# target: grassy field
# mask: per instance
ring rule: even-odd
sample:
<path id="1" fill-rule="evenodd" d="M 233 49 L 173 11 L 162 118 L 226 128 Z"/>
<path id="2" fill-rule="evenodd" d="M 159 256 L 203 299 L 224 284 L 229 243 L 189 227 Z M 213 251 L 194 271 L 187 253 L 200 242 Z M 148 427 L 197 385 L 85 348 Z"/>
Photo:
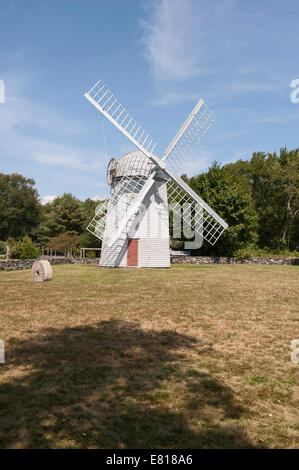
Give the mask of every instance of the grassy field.
<path id="1" fill-rule="evenodd" d="M 298 290 L 299 270 L 294 266 L 218 265 L 194 266 L 175 266 L 168 270 L 102 270 L 96 265 L 53 266 L 53 281 L 46 283 L 32 283 L 29 271 L 13 272 L 0 272 L 0 339 L 5 340 L 6 364 L 0 364 L 0 448 L 243 448 L 298 447 L 298 366 L 290 361 L 290 341 L 299 337 Z"/>

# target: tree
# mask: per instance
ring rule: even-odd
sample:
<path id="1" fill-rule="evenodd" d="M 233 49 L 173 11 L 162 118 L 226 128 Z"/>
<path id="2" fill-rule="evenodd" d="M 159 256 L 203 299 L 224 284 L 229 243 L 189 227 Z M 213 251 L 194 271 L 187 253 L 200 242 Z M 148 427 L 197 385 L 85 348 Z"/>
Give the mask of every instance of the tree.
<path id="1" fill-rule="evenodd" d="M 6 240 L 10 237 L 16 238 L 20 238 L 27 234 L 32 235 L 39 224 L 40 210 L 40 205 L 37 191 L 34 187 L 35 183 L 33 179 L 26 178 L 19 174 L 15 174 L 7 175 L 0 173 L 0 239 Z"/>
<path id="2" fill-rule="evenodd" d="M 206 242 L 200 250 L 201 253 L 220 255 L 227 256 L 232 255 L 234 251 L 250 243 L 255 243 L 257 239 L 258 218 L 252 201 L 250 192 L 224 167 L 222 167 L 215 161 L 207 173 L 190 178 L 189 183 L 192 189 L 196 192 L 227 222 L 229 226 L 215 246 L 211 247 Z"/>
<path id="3" fill-rule="evenodd" d="M 83 212 L 84 216 L 84 228 L 86 228 L 86 227 L 94 216 L 95 214 L 96 207 L 100 204 L 100 201 L 96 201 L 89 198 L 85 199 L 87 200 L 81 202 L 81 208 Z"/>
<path id="4" fill-rule="evenodd" d="M 80 244 L 79 242 L 80 247 L 91 248 L 101 248 L 102 244 L 102 241 L 94 235 L 86 230 L 80 235 Z"/>
<path id="5" fill-rule="evenodd" d="M 61 233 L 72 233 L 77 235 L 81 233 L 83 230 L 86 215 L 83 210 L 81 201 L 71 194 L 65 193 L 62 196 L 58 197 L 51 203 L 49 203 L 44 206 L 43 215 L 40 228 L 40 238 L 45 239 L 54 237 Z"/>
<path id="6" fill-rule="evenodd" d="M 258 233 L 259 237 L 259 245 L 261 248 L 268 247 L 272 249 L 286 248 L 295 249 L 298 242 L 299 230 L 299 149 L 289 151 L 285 148 L 281 148 L 279 157 L 276 153 L 270 154 L 266 154 L 262 152 L 253 153 L 251 160 L 247 162 L 239 161 L 233 164 L 228 165 L 225 167 L 241 181 L 244 187 L 251 187 L 251 195 L 254 202 L 259 219 Z"/>
<path id="7" fill-rule="evenodd" d="M 299 217 L 299 149 L 293 151 L 289 151 L 285 148 L 280 150 L 280 154 L 279 158 L 275 153 L 274 156 L 278 161 L 277 171 L 273 175 L 272 179 L 278 199 L 281 205 L 281 219 L 280 234 L 283 247 L 296 248 L 296 241 L 298 244 L 298 238 L 294 238 L 294 233 L 298 233 Z"/>
<path id="8" fill-rule="evenodd" d="M 66 254 L 73 251 L 77 248 L 78 245 L 80 240 L 78 235 L 69 233 L 61 233 L 58 235 L 50 239 L 47 245 L 47 249 L 57 251 Z"/>

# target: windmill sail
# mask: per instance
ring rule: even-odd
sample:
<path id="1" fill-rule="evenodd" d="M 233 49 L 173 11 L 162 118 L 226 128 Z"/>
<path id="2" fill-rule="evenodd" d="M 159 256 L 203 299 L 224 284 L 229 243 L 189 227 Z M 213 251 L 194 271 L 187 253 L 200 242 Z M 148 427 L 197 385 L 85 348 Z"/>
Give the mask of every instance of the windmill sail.
<path id="1" fill-rule="evenodd" d="M 162 160 L 166 160 L 172 169 L 177 173 L 188 160 L 188 158 L 196 147 L 203 136 L 207 133 L 209 129 L 215 121 L 215 116 L 202 99 L 197 104 L 167 148 L 165 152 Z"/>
<path id="2" fill-rule="evenodd" d="M 106 117 L 138 148 L 153 162 L 163 167 L 165 166 L 153 153 L 157 144 L 154 140 L 135 120 L 113 94 L 103 81 L 99 80 L 84 96 Z M 120 223 L 119 229 L 108 243 L 113 244 L 119 235 L 136 213 L 144 197 L 154 183 L 154 172 L 147 175 L 148 181 L 143 176 L 141 177 L 136 174 L 123 176 L 118 183 L 118 190 L 111 193 L 111 195 L 105 218 L 115 215 L 115 211 L 118 210 L 119 202 L 123 200 L 124 194 L 132 194 L 136 197 L 140 191 L 140 195 L 136 202 L 127 210 L 123 210 L 123 219 Z M 89 224 L 88 230 L 95 234 L 98 238 L 103 239 L 105 223 L 105 219 L 96 215 Z"/>
<path id="3" fill-rule="evenodd" d="M 175 176 L 171 176 L 167 183 L 168 203 L 171 208 L 187 225 L 191 225 L 194 232 L 196 232 L 206 240 L 209 244 L 214 245 L 222 234 L 228 227 L 227 223 L 207 204 L 180 178 Z M 193 215 L 190 220 L 190 210 Z"/>
<path id="4" fill-rule="evenodd" d="M 130 172 L 119 171 L 116 183 L 112 185 L 110 199 L 103 204 L 88 226 L 88 230 L 95 234 L 99 238 L 103 240 L 106 224 L 112 221 L 117 229 L 109 239 L 105 238 L 106 246 L 115 246 L 124 233 L 129 231 L 130 227 L 144 199 L 150 191 L 158 174 L 162 172 L 167 183 L 168 203 L 174 212 L 184 220 L 186 224 L 192 225 L 194 231 L 211 244 L 215 244 L 223 232 L 228 226 L 224 220 L 217 214 L 179 177 L 168 170 L 165 165 L 166 161 L 175 172 L 190 155 L 200 140 L 204 136 L 215 119 L 213 114 L 202 100 L 199 101 L 166 150 L 162 160 L 152 153 L 157 145 L 153 138 L 144 130 L 139 125 L 120 103 L 107 86 L 100 79 L 85 96 L 94 106 L 118 128 L 146 157 L 144 161 L 138 157 L 138 161 L 143 161 L 149 167 L 145 170 L 130 161 Z"/>
<path id="5" fill-rule="evenodd" d="M 118 100 L 107 86 L 100 79 L 84 96 L 107 118 L 135 145 L 144 153 L 149 157 L 151 157 L 157 144 L 153 138 L 145 131 L 127 111 L 123 105 Z"/>
<path id="6" fill-rule="evenodd" d="M 90 232 L 98 238 L 101 239 L 103 238 L 103 234 L 105 230 L 105 225 L 109 201 L 108 200 L 104 200 L 97 206 L 96 210 L 95 215 L 89 224 L 88 223 L 87 230 Z"/>

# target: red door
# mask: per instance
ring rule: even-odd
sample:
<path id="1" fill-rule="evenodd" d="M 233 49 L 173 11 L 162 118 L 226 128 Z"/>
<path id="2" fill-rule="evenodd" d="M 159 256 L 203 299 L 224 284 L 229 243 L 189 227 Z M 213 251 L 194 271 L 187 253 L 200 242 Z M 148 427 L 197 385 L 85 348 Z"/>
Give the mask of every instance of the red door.
<path id="1" fill-rule="evenodd" d="M 127 261 L 127 266 L 138 266 L 138 240 L 136 239 L 128 239 Z"/>

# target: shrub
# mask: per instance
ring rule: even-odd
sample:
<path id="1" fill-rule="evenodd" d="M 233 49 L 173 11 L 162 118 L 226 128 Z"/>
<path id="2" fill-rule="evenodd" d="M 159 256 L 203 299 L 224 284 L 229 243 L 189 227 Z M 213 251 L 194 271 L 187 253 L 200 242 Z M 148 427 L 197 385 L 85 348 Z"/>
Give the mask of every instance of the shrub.
<path id="1" fill-rule="evenodd" d="M 29 239 L 31 241 L 28 241 L 22 242 L 21 259 L 33 259 L 37 258 L 40 254 L 40 249 Z"/>
<path id="2" fill-rule="evenodd" d="M 299 252 L 295 251 L 290 251 L 286 249 L 282 250 L 283 249 L 272 250 L 266 247 L 262 249 L 258 247 L 254 244 L 249 245 L 235 251 L 233 255 L 234 257 L 242 259 L 256 257 L 266 257 L 264 258 L 271 257 L 299 257 Z"/>
<path id="3" fill-rule="evenodd" d="M 11 249 L 11 258 L 16 259 L 33 259 L 37 258 L 40 254 L 40 250 L 38 246 L 33 243 L 30 237 L 26 236 L 20 241 L 16 241 L 12 239 L 9 240 L 9 245 Z"/>
<path id="4" fill-rule="evenodd" d="M 9 239 L 8 242 L 10 249 L 10 257 L 13 259 L 20 259 L 22 250 L 22 242 L 11 239 Z"/>

